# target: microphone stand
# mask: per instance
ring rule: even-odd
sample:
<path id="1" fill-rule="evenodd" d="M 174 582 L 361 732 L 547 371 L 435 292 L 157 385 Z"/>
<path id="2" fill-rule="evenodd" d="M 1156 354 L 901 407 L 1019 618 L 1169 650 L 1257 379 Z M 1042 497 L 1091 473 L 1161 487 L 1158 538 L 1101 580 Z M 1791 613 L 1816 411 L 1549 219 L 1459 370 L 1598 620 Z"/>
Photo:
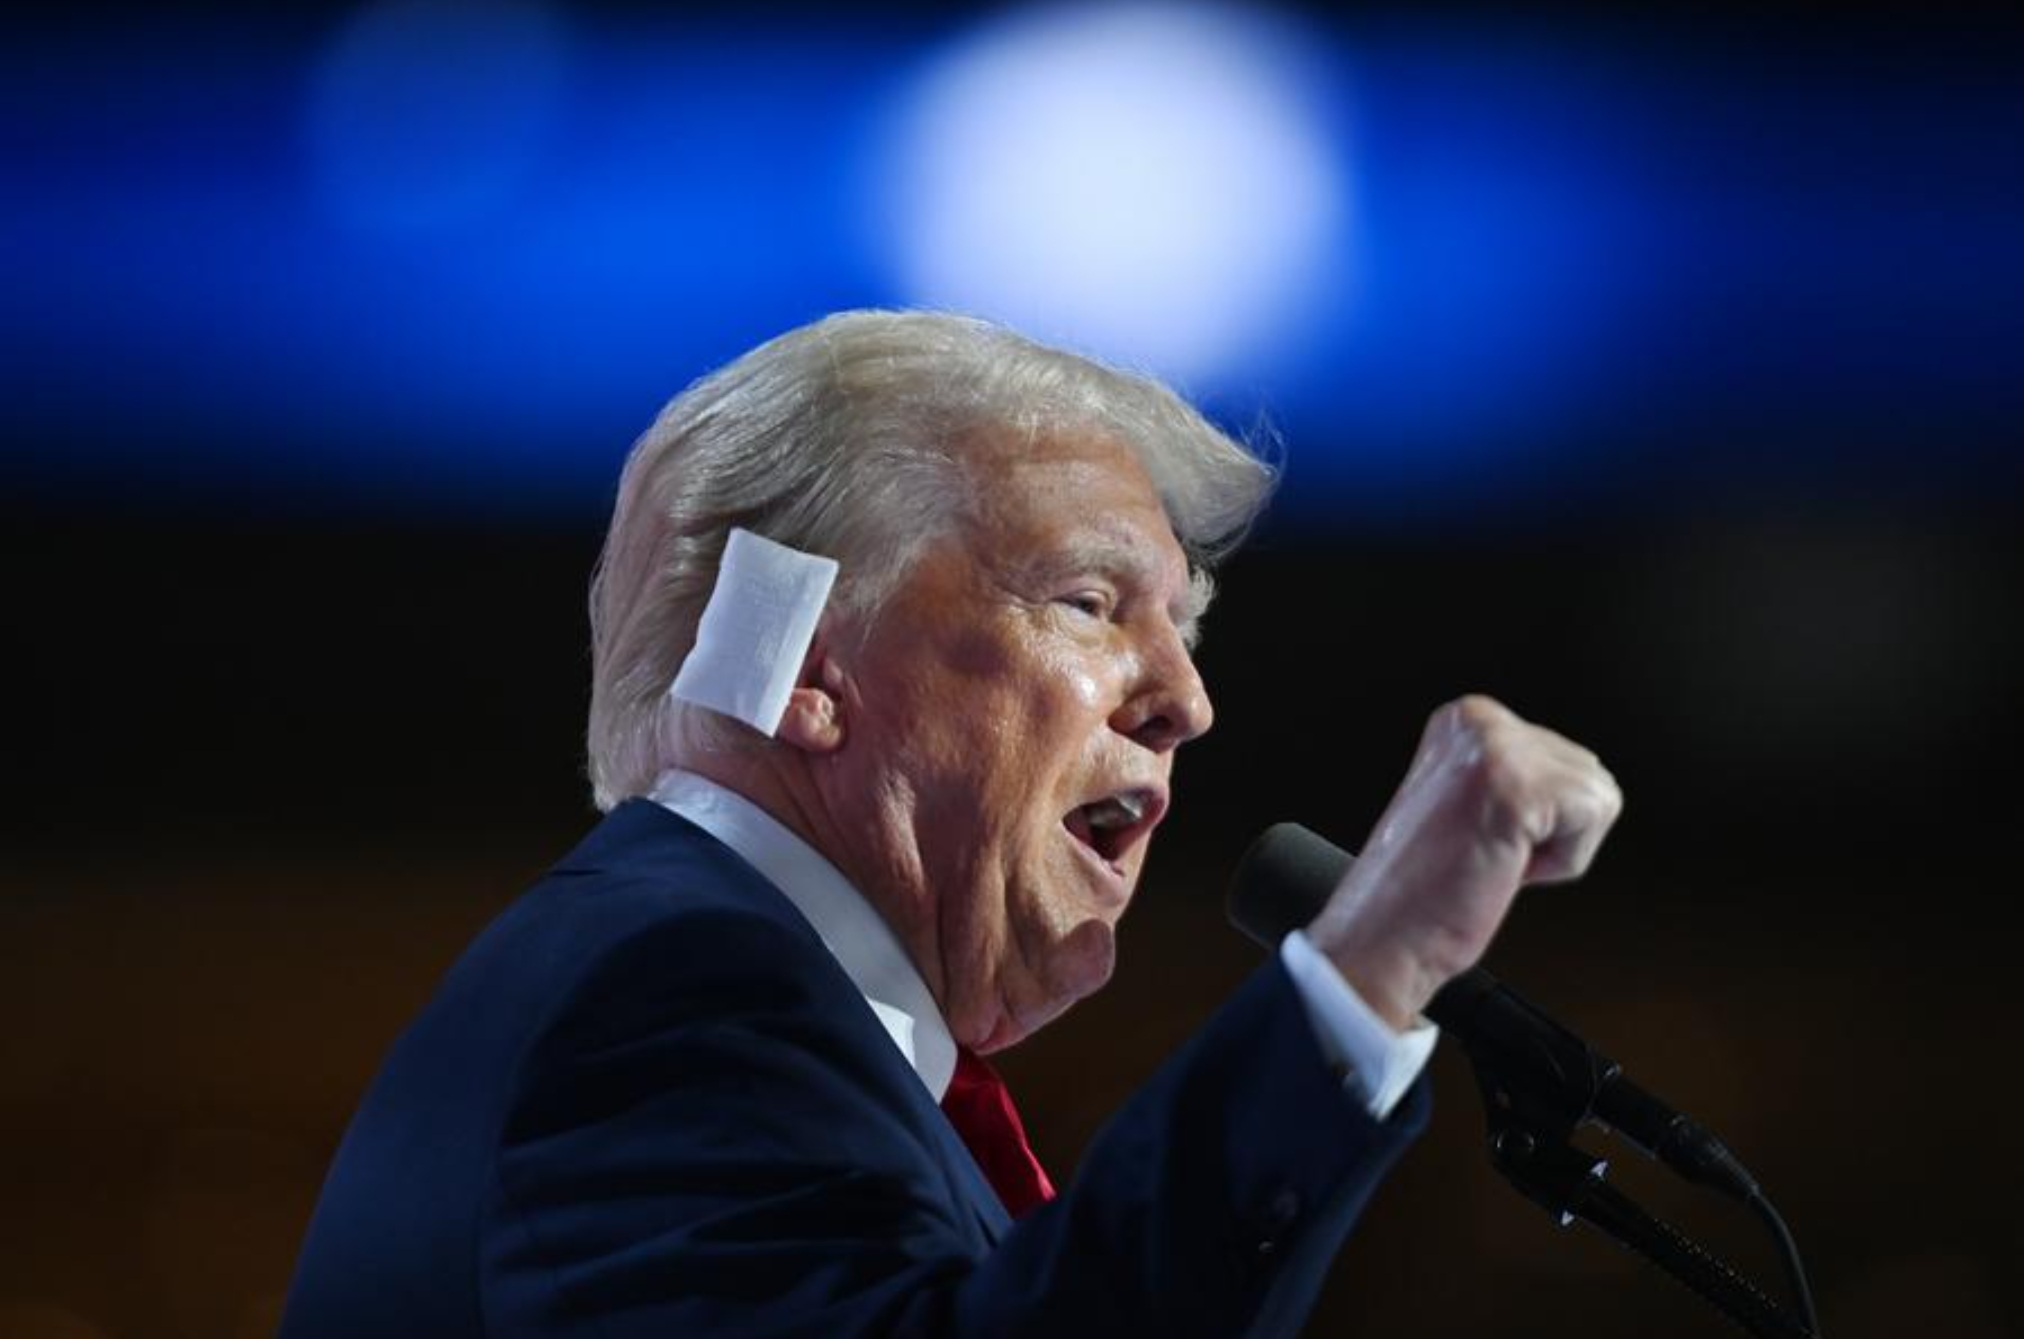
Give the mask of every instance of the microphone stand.
<path id="1" fill-rule="evenodd" d="M 1603 1180 L 1607 1164 L 1570 1143 L 1572 1128 L 1528 1101 L 1521 1085 L 1514 1091 L 1482 1057 L 1471 1055 L 1472 1064 L 1484 1102 L 1492 1163 L 1520 1193 L 1546 1210 L 1562 1228 L 1582 1220 L 1668 1274 L 1722 1312 L 1733 1324 L 1759 1339 L 1817 1339 L 1816 1333 L 1787 1309 L 1772 1301 L 1738 1272 L 1671 1225 L 1650 1214 Z"/>
<path id="2" fill-rule="evenodd" d="M 1459 1042 L 1469 1057 L 1484 1101 L 1492 1163 L 1525 1196 L 1545 1208 L 1563 1228 L 1579 1218 L 1666 1272 L 1758 1339 L 1820 1339 L 1817 1315 L 1795 1241 L 1755 1180 L 1720 1140 L 1625 1079 L 1621 1067 L 1512 993 L 1481 968 L 1471 968 L 1443 985 L 1424 1012 Z M 1777 1239 L 1798 1311 L 1780 1306 L 1719 1258 L 1603 1182 L 1606 1164 L 1570 1143 L 1576 1129 L 1591 1122 L 1616 1133 L 1686 1178 L 1744 1201 Z M 1354 857 L 1306 828 L 1280 823 L 1259 836 L 1245 854 L 1232 882 L 1228 907 L 1232 923 L 1269 949 L 1317 915 Z"/>

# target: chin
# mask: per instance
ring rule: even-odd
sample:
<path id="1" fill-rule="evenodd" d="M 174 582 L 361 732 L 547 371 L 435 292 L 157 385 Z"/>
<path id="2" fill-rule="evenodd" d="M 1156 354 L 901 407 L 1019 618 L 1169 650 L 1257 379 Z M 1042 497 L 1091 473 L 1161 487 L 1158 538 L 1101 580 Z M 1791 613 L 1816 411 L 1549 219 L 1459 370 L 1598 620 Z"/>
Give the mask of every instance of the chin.
<path id="1" fill-rule="evenodd" d="M 988 1039 L 976 1049 L 987 1052 L 1015 1044 L 1061 1016 L 1077 1002 L 1101 989 L 1110 980 L 1116 964 L 1115 928 L 1099 918 L 1082 921 L 1050 947 L 1041 975 L 1025 998 L 1009 1003 Z"/>
<path id="2" fill-rule="evenodd" d="M 1115 968 L 1116 942 L 1114 925 L 1099 919 L 1092 919 L 1079 923 L 1061 941 L 1049 966 L 1050 983 L 1062 998 L 1061 1009 L 1094 993 L 1108 983 Z"/>

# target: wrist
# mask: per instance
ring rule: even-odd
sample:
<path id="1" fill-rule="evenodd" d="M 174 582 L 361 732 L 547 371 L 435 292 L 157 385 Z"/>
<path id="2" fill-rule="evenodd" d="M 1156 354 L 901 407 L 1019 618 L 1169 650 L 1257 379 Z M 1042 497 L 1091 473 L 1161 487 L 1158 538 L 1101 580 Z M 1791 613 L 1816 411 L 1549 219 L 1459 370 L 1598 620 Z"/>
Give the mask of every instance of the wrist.
<path id="1" fill-rule="evenodd" d="M 1421 1012 L 1440 985 L 1440 979 L 1412 955 L 1395 949 L 1318 939 L 1315 944 L 1368 1007 L 1396 1033 L 1407 1033 L 1419 1025 Z"/>

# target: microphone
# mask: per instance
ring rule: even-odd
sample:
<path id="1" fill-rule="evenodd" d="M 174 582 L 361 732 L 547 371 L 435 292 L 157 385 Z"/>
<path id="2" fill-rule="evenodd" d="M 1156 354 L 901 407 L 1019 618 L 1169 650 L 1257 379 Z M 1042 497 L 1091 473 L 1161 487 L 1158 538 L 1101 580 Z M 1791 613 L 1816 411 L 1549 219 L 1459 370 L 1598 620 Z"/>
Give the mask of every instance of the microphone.
<path id="1" fill-rule="evenodd" d="M 1470 968 L 1443 986 L 1425 1009 L 1426 1016 L 1461 1043 L 1486 1084 L 1486 1095 L 1527 1124 L 1565 1136 L 1590 1121 L 1611 1129 L 1691 1181 L 1715 1187 L 1748 1202 L 1759 1197 L 1758 1183 L 1717 1137 L 1624 1077 L 1622 1068 L 1480 968 Z M 1313 920 L 1355 860 L 1352 855 L 1299 824 L 1283 823 L 1269 828 L 1248 848 L 1232 880 L 1227 903 L 1228 916 L 1239 929 L 1268 948 Z"/>

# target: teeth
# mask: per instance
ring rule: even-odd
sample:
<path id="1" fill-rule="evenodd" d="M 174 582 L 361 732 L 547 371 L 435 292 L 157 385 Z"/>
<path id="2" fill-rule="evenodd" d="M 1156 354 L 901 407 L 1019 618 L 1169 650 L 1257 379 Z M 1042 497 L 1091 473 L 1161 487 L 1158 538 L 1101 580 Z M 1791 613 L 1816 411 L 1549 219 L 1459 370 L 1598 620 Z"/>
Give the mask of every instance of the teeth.
<path id="1" fill-rule="evenodd" d="M 1096 802 L 1086 807 L 1089 826 L 1094 830 L 1112 830 L 1122 828 L 1137 822 L 1143 817 L 1146 807 L 1145 797 L 1139 792 L 1128 792 Z"/>

